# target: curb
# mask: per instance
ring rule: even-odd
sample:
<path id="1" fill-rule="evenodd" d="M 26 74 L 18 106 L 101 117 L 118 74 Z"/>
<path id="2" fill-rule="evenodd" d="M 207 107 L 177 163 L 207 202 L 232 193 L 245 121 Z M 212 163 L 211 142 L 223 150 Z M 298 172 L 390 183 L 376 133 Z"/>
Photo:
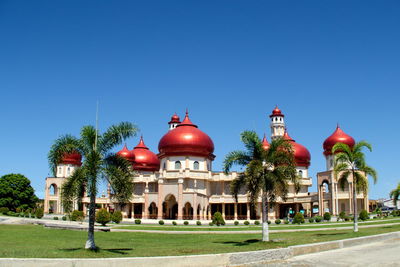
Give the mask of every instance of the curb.
<path id="1" fill-rule="evenodd" d="M 340 240 L 301 245 L 292 246 L 285 248 L 233 253 L 182 256 L 142 257 L 118 258 L 97 258 L 93 259 L 65 258 L 27 258 L 23 259 L 19 258 L 0 258 L 0 266 L 20 266 L 25 267 L 42 266 L 46 267 L 59 265 L 64 266 L 79 267 L 96 265 L 98 267 L 133 266 L 148 267 L 146 266 L 181 267 L 188 266 L 193 267 L 202 266 L 244 266 L 252 264 L 257 264 L 280 260 L 285 260 L 295 256 L 319 252 L 336 249 L 351 247 L 368 243 L 400 238 L 400 231 L 397 232 Z"/>

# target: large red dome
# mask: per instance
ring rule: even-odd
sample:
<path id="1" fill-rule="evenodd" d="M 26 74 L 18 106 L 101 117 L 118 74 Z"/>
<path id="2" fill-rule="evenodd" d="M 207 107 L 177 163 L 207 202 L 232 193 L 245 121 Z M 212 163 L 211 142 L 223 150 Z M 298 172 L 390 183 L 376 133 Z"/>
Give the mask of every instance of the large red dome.
<path id="1" fill-rule="evenodd" d="M 123 149 L 116 153 L 120 156 L 131 162 L 133 162 L 135 159 L 135 157 L 133 153 L 127 148 L 126 143 L 123 148 Z"/>
<path id="2" fill-rule="evenodd" d="M 158 149 L 160 153 L 159 155 L 160 157 L 167 156 L 175 156 L 179 155 L 192 156 L 198 156 L 212 158 L 216 157 L 212 154 L 214 151 L 214 146 L 213 142 L 209 136 L 197 128 L 190 120 L 187 111 L 184 119 L 175 129 L 171 130 L 162 137 L 159 143 Z"/>
<path id="3" fill-rule="evenodd" d="M 65 164 L 69 164 L 81 166 L 82 164 L 82 158 L 81 154 L 77 152 L 72 152 L 74 153 L 65 154 L 62 158 L 60 162 L 61 163 Z"/>
<path id="4" fill-rule="evenodd" d="M 311 155 L 307 148 L 300 144 L 295 142 L 288 134 L 287 131 L 284 134 L 283 139 L 288 140 L 292 145 L 292 146 L 294 153 L 295 161 L 297 166 L 308 167 L 310 166 Z"/>
<path id="5" fill-rule="evenodd" d="M 323 144 L 324 154 L 325 155 L 331 155 L 333 146 L 337 143 L 342 143 L 346 144 L 351 147 L 355 146 L 355 141 L 352 137 L 348 135 L 337 125 L 337 127 L 333 134 L 326 139 Z"/>
<path id="6" fill-rule="evenodd" d="M 156 154 L 149 150 L 147 146 L 144 144 L 143 137 L 141 137 L 139 144 L 131 151 L 134 155 L 135 161 L 134 159 L 133 168 L 134 170 L 143 171 L 153 171 L 151 172 L 158 171 L 160 168 L 160 162 Z"/>
<path id="7" fill-rule="evenodd" d="M 280 117 L 284 117 L 284 113 L 283 115 L 281 111 L 278 107 L 277 105 L 274 110 L 273 110 L 271 115 L 269 116 L 272 117 L 278 116 Z"/>

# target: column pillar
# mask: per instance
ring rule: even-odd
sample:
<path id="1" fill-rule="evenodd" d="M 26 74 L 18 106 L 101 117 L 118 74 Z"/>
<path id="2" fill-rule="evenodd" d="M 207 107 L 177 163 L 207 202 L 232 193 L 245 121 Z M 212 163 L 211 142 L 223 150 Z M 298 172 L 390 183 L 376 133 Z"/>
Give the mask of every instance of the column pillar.
<path id="1" fill-rule="evenodd" d="M 159 179 L 158 182 L 158 212 L 157 216 L 160 221 L 163 217 L 163 185 L 163 179 Z"/>
<path id="2" fill-rule="evenodd" d="M 134 203 L 129 204 L 131 205 L 131 217 L 133 220 L 135 215 L 134 210 Z"/>
<path id="3" fill-rule="evenodd" d="M 225 203 L 222 203 L 222 216 L 225 221 Z"/>
<path id="4" fill-rule="evenodd" d="M 234 206 L 234 220 L 237 220 L 238 218 L 238 217 L 237 214 L 238 216 L 237 211 L 237 204 L 235 201 Z"/>
<path id="5" fill-rule="evenodd" d="M 201 211 L 199 211 L 199 215 L 197 215 L 197 211 L 198 209 L 197 204 L 198 206 L 197 201 L 197 193 L 194 193 L 193 198 L 193 218 L 194 220 L 198 220 L 201 218 L 199 218 L 201 215 Z"/>
<path id="6" fill-rule="evenodd" d="M 181 220 L 182 218 L 183 199 L 183 179 L 181 178 L 179 179 L 178 180 L 178 220 Z"/>
<path id="7" fill-rule="evenodd" d="M 149 206 L 148 200 L 149 202 L 148 197 L 149 190 L 148 186 L 148 182 L 147 181 L 145 185 L 144 196 L 144 204 L 143 215 L 143 219 L 148 219 L 148 204 Z"/>
<path id="8" fill-rule="evenodd" d="M 250 220 L 250 204 L 248 203 L 246 203 L 247 207 L 247 215 L 246 213 L 247 220 Z"/>
<path id="9" fill-rule="evenodd" d="M 209 204 L 208 214 L 208 218 L 207 219 L 211 220 L 212 217 L 211 212 L 211 204 Z"/>

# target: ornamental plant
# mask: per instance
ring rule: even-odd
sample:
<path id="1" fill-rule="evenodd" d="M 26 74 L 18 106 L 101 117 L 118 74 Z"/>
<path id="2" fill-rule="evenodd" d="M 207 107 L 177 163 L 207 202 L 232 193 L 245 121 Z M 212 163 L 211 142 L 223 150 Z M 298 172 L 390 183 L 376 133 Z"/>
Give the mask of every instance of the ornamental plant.
<path id="1" fill-rule="evenodd" d="M 72 221 L 77 221 L 81 222 L 83 221 L 85 216 L 84 215 L 83 211 L 75 210 L 71 213 L 71 215 L 70 216 Z"/>
<path id="2" fill-rule="evenodd" d="M 234 225 L 236 226 L 239 225 L 239 221 L 234 221 Z"/>
<path id="3" fill-rule="evenodd" d="M 244 220 L 244 225 L 249 225 L 250 223 L 250 222 L 246 220 L 245 222 Z"/>
<path id="4" fill-rule="evenodd" d="M 298 212 L 297 212 L 294 217 L 292 223 L 295 224 L 301 224 L 305 222 L 304 215 L 302 213 Z"/>
<path id="5" fill-rule="evenodd" d="M 37 210 L 36 208 L 35 214 L 36 218 L 40 219 L 44 216 L 44 212 L 43 208 L 38 208 Z"/>
<path id="6" fill-rule="evenodd" d="M 117 224 L 119 224 L 122 220 L 123 219 L 122 212 L 120 211 L 114 211 L 111 215 L 111 221 L 112 221 Z"/>
<path id="7" fill-rule="evenodd" d="M 315 219 L 316 222 L 318 223 L 322 221 L 323 219 L 324 218 L 320 216 L 316 216 Z"/>
<path id="8" fill-rule="evenodd" d="M 223 225 L 225 225 L 225 222 L 223 218 L 221 213 L 219 212 L 215 212 L 212 220 L 212 223 L 218 226 Z"/>
<path id="9" fill-rule="evenodd" d="M 280 223 L 281 225 L 281 220 L 280 219 L 276 219 L 275 222 L 275 224 L 279 225 Z"/>
<path id="10" fill-rule="evenodd" d="M 323 219 L 326 221 L 330 221 L 331 219 L 331 214 L 329 212 L 325 212 L 323 216 Z"/>
<path id="11" fill-rule="evenodd" d="M 197 220 L 199 221 L 196 221 L 196 225 L 200 226 L 201 225 L 202 225 L 201 221 Z"/>
<path id="12" fill-rule="evenodd" d="M 184 225 L 188 225 L 190 223 L 188 221 L 184 221 Z"/>
<path id="13" fill-rule="evenodd" d="M 359 215 L 360 220 L 364 221 L 369 219 L 369 216 L 367 211 L 366 210 L 362 210 Z"/>
<path id="14" fill-rule="evenodd" d="M 257 220 L 255 221 L 254 222 L 255 225 L 260 225 L 260 221 Z"/>
<path id="15" fill-rule="evenodd" d="M 135 219 L 135 224 L 141 224 L 141 220 L 139 219 Z"/>
<path id="16" fill-rule="evenodd" d="M 314 223 L 315 219 L 314 217 L 311 217 L 308 219 L 309 223 Z"/>
<path id="17" fill-rule="evenodd" d="M 176 226 L 177 224 L 177 222 L 176 221 L 172 221 L 172 225 Z"/>
<path id="18" fill-rule="evenodd" d="M 105 209 L 100 209 L 96 214 L 96 222 L 101 224 L 102 226 L 106 226 L 106 224 L 110 222 L 111 218 L 110 217 L 110 213 Z"/>
<path id="19" fill-rule="evenodd" d="M 6 215 L 8 213 L 9 209 L 8 207 L 1 207 L 0 209 L 0 213 L 3 213 L 1 214 Z"/>

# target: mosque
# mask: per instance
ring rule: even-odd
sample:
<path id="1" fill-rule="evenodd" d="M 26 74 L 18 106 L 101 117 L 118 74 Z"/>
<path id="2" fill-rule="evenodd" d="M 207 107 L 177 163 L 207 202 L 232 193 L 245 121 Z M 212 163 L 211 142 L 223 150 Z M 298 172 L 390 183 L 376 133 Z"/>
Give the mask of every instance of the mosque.
<path id="1" fill-rule="evenodd" d="M 255 206 L 251 205 L 245 190 L 240 191 L 237 203 L 230 191 L 230 183 L 238 176 L 237 172 L 226 173 L 213 171 L 214 149 L 214 144 L 211 138 L 192 123 L 187 112 L 182 122 L 178 115 L 174 114 L 168 123 L 169 129 L 159 141 L 157 154 L 149 150 L 142 137 L 137 145 L 130 151 L 126 145 L 117 153 L 131 162 L 134 170 L 133 174 L 134 189 L 130 203 L 124 206 L 122 211 L 125 218 L 187 220 L 208 220 L 217 211 L 221 212 L 225 220 L 257 220 L 262 217 L 261 196 Z M 308 192 L 313 182 L 308 170 L 311 163 L 311 156 L 307 148 L 291 138 L 286 130 L 284 115 L 277 106 L 270 116 L 271 139 L 282 137 L 291 143 L 294 151 L 297 172 L 300 178 L 301 189 L 297 194 L 292 183 L 286 200 L 278 199 L 276 204 L 268 211 L 269 219 L 284 218 L 300 211 L 306 216 L 321 215 L 326 212 L 330 212 L 334 216 L 344 211 L 348 214 L 352 214 L 352 185 L 351 176 L 343 191 L 333 175 L 333 156 L 331 152 L 332 147 L 339 141 L 353 147 L 356 141 L 339 127 L 323 143 L 323 154 L 326 160 L 326 170 L 318 173 L 316 179 L 318 192 Z M 63 214 L 63 209 L 60 200 L 60 189 L 63 183 L 81 164 L 82 158 L 80 154 L 75 153 L 64 156 L 62 161 L 57 167 L 57 177 L 46 177 L 44 208 L 47 213 Z M 96 205 L 113 211 L 116 207 L 109 189 L 107 194 L 96 199 Z M 361 192 L 357 196 L 358 210 L 368 209 L 368 195 Z M 84 197 L 83 202 L 83 212 L 88 212 L 89 197 Z M 265 135 L 262 141 L 264 147 L 268 148 L 269 144 Z"/>

